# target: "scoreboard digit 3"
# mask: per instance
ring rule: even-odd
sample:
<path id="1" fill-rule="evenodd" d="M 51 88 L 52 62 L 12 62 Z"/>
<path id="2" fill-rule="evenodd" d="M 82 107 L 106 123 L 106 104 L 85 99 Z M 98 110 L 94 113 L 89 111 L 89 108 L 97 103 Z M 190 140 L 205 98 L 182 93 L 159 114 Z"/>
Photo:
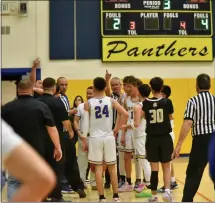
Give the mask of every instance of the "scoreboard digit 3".
<path id="1" fill-rule="evenodd" d="M 213 59 L 212 41 L 213 29 L 212 6 L 212 0 L 113 0 L 101 0 L 101 24 L 102 46 L 102 59 L 104 62 L 117 61 L 212 61 Z"/>

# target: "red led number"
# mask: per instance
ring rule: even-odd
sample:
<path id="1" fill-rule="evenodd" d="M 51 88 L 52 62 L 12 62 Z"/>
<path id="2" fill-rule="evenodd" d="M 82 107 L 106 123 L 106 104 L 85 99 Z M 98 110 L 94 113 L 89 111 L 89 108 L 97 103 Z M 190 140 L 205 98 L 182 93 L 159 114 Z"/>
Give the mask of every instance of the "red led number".
<path id="1" fill-rule="evenodd" d="M 128 29 L 132 30 L 135 30 L 136 28 L 135 21 L 130 21 L 130 28 Z"/>
<path id="2" fill-rule="evenodd" d="M 180 21 L 180 29 L 181 29 L 185 30 L 186 28 L 186 22 L 184 21 Z"/>

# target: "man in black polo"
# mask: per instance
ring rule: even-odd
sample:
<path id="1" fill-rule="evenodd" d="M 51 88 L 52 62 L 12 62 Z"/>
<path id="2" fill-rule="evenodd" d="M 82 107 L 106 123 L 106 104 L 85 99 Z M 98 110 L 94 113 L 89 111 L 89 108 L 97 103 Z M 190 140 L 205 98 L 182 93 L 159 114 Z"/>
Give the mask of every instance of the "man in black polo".
<path id="1" fill-rule="evenodd" d="M 78 193 L 80 198 L 82 198 L 86 196 L 83 183 L 81 180 L 78 166 L 76 156 L 76 152 L 74 140 L 74 135 L 68 113 L 66 109 L 62 100 L 54 96 L 56 92 L 56 83 L 54 79 L 52 78 L 46 78 L 43 82 L 43 96 L 40 97 L 39 100 L 46 103 L 51 111 L 53 115 L 59 134 L 60 134 L 61 144 L 63 148 L 64 154 L 64 159 L 65 167 L 65 175 L 69 183 L 74 191 Z M 59 184 L 61 181 L 60 179 L 63 172 L 58 170 L 59 174 L 58 172 Z M 73 157 L 73 154 L 75 154 L 75 157 Z M 61 188 L 59 185 L 59 189 L 61 190 Z M 58 194 L 60 194 L 59 191 L 58 189 Z"/>
<path id="2" fill-rule="evenodd" d="M 49 108 L 53 116 L 58 131 L 60 136 L 61 143 L 62 149 L 63 147 L 62 136 L 63 132 L 63 128 L 66 128 L 70 137 L 73 138 L 73 132 L 71 128 L 71 125 L 69 120 L 67 111 L 66 110 L 62 101 L 55 97 L 54 96 L 56 89 L 56 83 L 54 79 L 52 78 L 46 78 L 43 82 L 43 94 L 38 100 L 45 103 Z M 57 177 L 57 184 L 55 188 L 50 196 L 54 202 L 59 202 L 64 201 L 62 197 L 61 190 L 61 177 L 62 171 L 60 170 L 63 170 L 61 166 L 62 164 L 59 163 L 54 160 L 52 155 L 54 150 L 54 147 L 50 139 L 47 138 L 45 142 L 46 146 L 46 151 L 45 156 L 46 160 L 51 166 L 55 172 Z"/>
<path id="3" fill-rule="evenodd" d="M 62 153 L 59 139 L 59 135 L 54 122 L 53 117 L 47 105 L 34 99 L 32 95 L 33 95 L 33 83 L 28 80 L 21 80 L 18 85 L 18 98 L 6 104 L 2 108 L 2 117 L 12 128 L 13 126 L 14 131 L 18 134 L 29 144 L 42 156 L 44 157 L 45 153 L 44 138 L 44 131 L 47 130 L 51 140 L 54 146 L 54 153 L 53 151 L 52 156 L 54 155 L 56 161 L 60 160 L 62 156 Z M 21 183 L 10 175 L 9 174 L 8 181 L 8 199 L 10 200 L 14 194 L 19 188 Z"/>

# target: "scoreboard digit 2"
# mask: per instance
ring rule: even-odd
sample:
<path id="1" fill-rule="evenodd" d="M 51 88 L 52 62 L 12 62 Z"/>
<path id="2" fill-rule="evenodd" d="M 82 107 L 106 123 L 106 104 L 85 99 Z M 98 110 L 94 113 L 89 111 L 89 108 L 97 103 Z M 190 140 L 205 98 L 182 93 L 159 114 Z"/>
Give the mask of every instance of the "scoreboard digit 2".
<path id="1" fill-rule="evenodd" d="M 212 41 L 213 29 L 212 0 L 101 0 L 101 24 L 102 46 L 102 59 L 104 62 L 113 61 L 212 61 L 213 59 Z"/>

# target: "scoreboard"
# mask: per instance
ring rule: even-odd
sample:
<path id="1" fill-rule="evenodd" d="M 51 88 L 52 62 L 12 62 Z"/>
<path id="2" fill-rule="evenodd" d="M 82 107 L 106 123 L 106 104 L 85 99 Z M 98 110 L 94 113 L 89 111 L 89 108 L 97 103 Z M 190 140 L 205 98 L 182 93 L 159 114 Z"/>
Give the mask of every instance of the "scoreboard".
<path id="1" fill-rule="evenodd" d="M 102 60 L 105 61 L 186 61 L 213 61 L 213 56 L 212 43 L 213 29 L 212 0 L 101 0 L 101 23 L 102 45 Z"/>

